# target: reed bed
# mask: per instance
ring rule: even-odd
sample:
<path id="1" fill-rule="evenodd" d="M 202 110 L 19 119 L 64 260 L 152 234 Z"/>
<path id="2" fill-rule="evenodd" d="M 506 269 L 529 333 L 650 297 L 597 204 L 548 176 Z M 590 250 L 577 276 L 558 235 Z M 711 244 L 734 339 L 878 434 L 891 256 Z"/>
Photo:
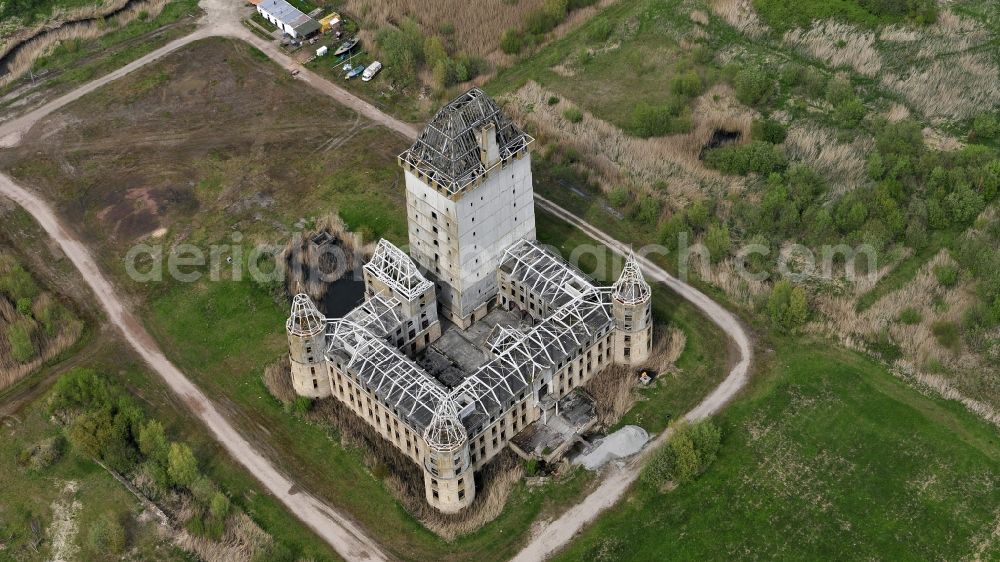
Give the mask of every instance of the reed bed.
<path id="1" fill-rule="evenodd" d="M 27 73 L 37 59 L 44 55 L 61 42 L 71 40 L 84 40 L 97 38 L 112 30 L 125 25 L 137 19 L 143 14 L 147 17 L 156 17 L 171 0 L 148 0 L 144 2 L 136 2 L 115 16 L 104 20 L 68 24 L 52 31 L 42 33 L 22 43 L 20 48 L 12 55 L 8 64 L 8 72 L 0 77 L 0 87 L 5 86 Z"/>
<path id="2" fill-rule="evenodd" d="M 712 11 L 723 19 L 734 28 L 751 38 L 759 39 L 770 32 L 770 28 L 762 21 L 752 5 L 752 0 L 712 0 L 711 5 Z"/>
<path id="3" fill-rule="evenodd" d="M 290 361 L 288 355 L 283 355 L 281 359 L 265 367 L 262 375 L 264 383 L 271 395 L 284 405 L 290 405 L 297 397 L 291 382 Z"/>
<path id="4" fill-rule="evenodd" d="M 32 318 L 21 315 L 9 301 L 0 294 L 0 390 L 10 387 L 70 347 L 78 341 L 83 331 L 83 322 L 68 315 L 57 323 L 57 331 L 53 334 L 47 334 L 37 321 Z M 37 352 L 34 358 L 26 362 L 22 363 L 14 359 L 10 344 L 7 338 L 7 329 L 16 323 L 26 324 L 30 329 L 33 344 Z M 41 293 L 35 300 L 35 309 L 39 310 L 39 304 L 43 307 L 55 301 L 49 293 Z"/>
<path id="5" fill-rule="evenodd" d="M 866 157 L 874 147 L 874 139 L 864 134 L 857 135 L 850 143 L 839 143 L 834 133 L 814 124 L 796 122 L 791 125 L 785 143 L 785 150 L 790 159 L 803 162 L 819 173 L 833 186 L 836 193 L 842 194 L 864 184 L 867 180 Z"/>
<path id="6" fill-rule="evenodd" d="M 373 248 L 365 245 L 360 235 L 349 230 L 336 213 L 330 213 L 317 221 L 315 228 L 296 234 L 287 242 L 283 252 L 281 262 L 285 268 L 286 287 L 289 294 L 306 293 L 315 300 L 322 300 L 331 284 L 355 270 L 371 255 Z M 312 243 L 313 237 L 325 233 L 333 239 L 333 244 L 340 249 L 336 252 L 326 251 Z"/>
<path id="7" fill-rule="evenodd" d="M 823 61 L 834 67 L 849 67 L 867 77 L 877 77 L 883 67 L 883 59 L 876 46 L 877 37 L 875 31 L 866 31 L 852 25 L 830 20 L 818 22 L 809 30 L 795 29 L 786 32 L 783 42 L 801 49 L 811 56 Z"/>
<path id="8" fill-rule="evenodd" d="M 928 117 L 958 119 L 970 118 L 1000 107 L 1000 70 L 987 53 L 965 53 L 958 56 L 938 59 L 922 70 L 915 70 L 906 75 L 890 73 L 884 75 L 881 80 L 883 85 L 904 97 L 910 104 Z"/>
<path id="9" fill-rule="evenodd" d="M 20 18 L 9 18 L 0 23 L 0 57 L 4 56 L 19 44 L 31 39 L 44 32 L 78 21 L 103 17 L 113 13 L 124 7 L 131 0 L 105 0 L 94 4 L 72 8 L 56 7 L 47 18 L 30 26 L 24 26 Z"/>
<path id="10" fill-rule="evenodd" d="M 240 512 L 229 517 L 226 522 L 225 531 L 221 539 L 217 541 L 204 537 L 194 535 L 184 530 L 177 533 L 173 538 L 175 543 L 179 548 L 194 554 L 201 560 L 208 562 L 250 562 L 261 559 L 260 555 L 264 554 L 273 542 L 273 538 L 250 518 L 246 513 Z"/>
<path id="11" fill-rule="evenodd" d="M 645 139 L 628 136 L 617 127 L 586 112 L 578 123 L 571 123 L 563 114 L 572 105 L 564 99 L 550 106 L 547 101 L 555 95 L 534 82 L 529 82 L 514 94 L 505 98 L 507 108 L 515 120 L 531 122 L 542 144 L 553 142 L 574 148 L 582 155 L 588 168 L 595 172 L 597 180 L 606 191 L 625 184 L 659 197 L 669 199 L 673 203 L 704 199 L 708 193 L 741 191 L 743 184 L 742 178 L 729 178 L 705 167 L 699 158 L 702 148 L 717 129 L 736 131 L 748 137 L 755 113 L 733 102 L 726 86 L 716 86 L 697 100 L 692 117 L 693 129 L 690 133 Z M 664 182 L 666 186 L 665 192 L 652 187 Z"/>

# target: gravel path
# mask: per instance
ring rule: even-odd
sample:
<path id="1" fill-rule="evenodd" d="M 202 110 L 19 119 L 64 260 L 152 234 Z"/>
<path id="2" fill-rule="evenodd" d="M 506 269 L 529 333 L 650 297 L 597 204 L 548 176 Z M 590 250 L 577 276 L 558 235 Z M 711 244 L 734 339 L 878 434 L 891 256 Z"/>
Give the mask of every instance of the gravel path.
<path id="1" fill-rule="evenodd" d="M 11 198 L 29 212 L 59 244 L 93 290 L 112 322 L 122 330 L 128 342 L 186 403 L 234 458 L 248 469 L 267 489 L 347 560 L 387 560 L 386 556 L 377 543 L 344 514 L 300 489 L 239 434 L 209 399 L 166 358 L 135 316 L 126 308 L 85 247 L 60 222 L 50 207 L 36 195 L 17 185 L 6 175 L 0 174 L 0 194 Z M 415 138 L 418 132 L 414 126 L 387 115 L 369 103 L 299 65 L 274 44 L 258 37 L 240 24 L 240 4 L 232 0 L 202 0 L 201 7 L 206 11 L 197 30 L 23 115 L 0 125 L 0 148 L 15 146 L 29 129 L 42 118 L 106 84 L 140 68 L 194 41 L 213 36 L 227 36 L 249 42 L 286 69 L 300 69 L 297 78 L 368 118 L 408 138 Z M 556 520 L 537 528 L 529 543 L 514 560 L 534 562 L 545 558 L 567 544 L 580 529 L 618 501 L 637 477 L 643 460 L 651 450 L 665 442 L 671 432 L 665 431 L 623 469 L 610 472 L 595 490 Z M 734 316 L 698 290 L 675 278 L 648 260 L 640 258 L 646 277 L 668 286 L 708 315 L 734 342 L 740 357 L 727 378 L 685 418 L 693 421 L 712 415 L 722 407 L 746 384 L 751 357 L 750 338 Z M 594 239 L 623 254 L 628 251 L 626 246 L 548 200 L 536 195 L 536 202 L 542 208 L 578 227 Z"/>

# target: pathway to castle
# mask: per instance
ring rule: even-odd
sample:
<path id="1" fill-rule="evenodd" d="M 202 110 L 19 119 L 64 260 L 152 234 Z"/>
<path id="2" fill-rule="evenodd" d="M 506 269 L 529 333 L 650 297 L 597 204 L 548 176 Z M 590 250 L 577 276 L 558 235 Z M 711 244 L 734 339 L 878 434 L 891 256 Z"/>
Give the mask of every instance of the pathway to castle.
<path id="1" fill-rule="evenodd" d="M 85 246 L 64 226 L 47 202 L 0 173 L 0 194 L 13 200 L 32 215 L 71 260 L 96 295 L 111 322 L 120 329 L 131 346 L 207 426 L 231 456 L 243 465 L 280 501 L 348 561 L 388 559 L 376 541 L 351 521 L 350 517 L 302 490 L 238 433 L 216 407 L 164 354 L 107 280 Z M 301 68 L 297 78 L 368 118 L 411 139 L 417 137 L 417 128 L 387 115 L 369 103 L 296 64 L 273 43 L 261 39 L 240 24 L 240 3 L 234 0 L 200 0 L 205 13 L 197 30 L 50 102 L 0 126 L 0 148 L 16 146 L 24 134 L 41 119 L 77 99 L 196 40 L 214 36 L 228 36 L 249 42 L 285 68 Z M 514 560 L 532 562 L 546 558 L 568 543 L 577 532 L 620 499 L 635 480 L 645 457 L 670 436 L 667 430 L 623 469 L 613 469 L 585 499 L 556 519 L 537 528 L 529 542 Z M 715 414 L 746 384 L 752 356 L 751 339 L 736 317 L 697 289 L 677 279 L 649 260 L 639 257 L 646 277 L 664 284 L 700 309 L 730 337 L 740 357 L 725 380 L 685 418 L 694 421 Z M 626 246 L 552 202 L 536 195 L 537 206 L 576 226 L 596 240 L 623 254 L 628 251 Z"/>

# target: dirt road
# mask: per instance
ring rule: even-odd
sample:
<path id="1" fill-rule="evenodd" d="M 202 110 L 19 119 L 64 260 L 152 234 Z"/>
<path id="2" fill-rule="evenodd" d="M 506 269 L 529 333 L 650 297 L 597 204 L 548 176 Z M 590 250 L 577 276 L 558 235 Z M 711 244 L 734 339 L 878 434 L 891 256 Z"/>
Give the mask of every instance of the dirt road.
<path id="1" fill-rule="evenodd" d="M 602 480 L 601 484 L 580 503 L 568 510 L 555 520 L 539 527 L 529 542 L 513 560 L 517 562 L 536 562 L 552 555 L 571 541 L 573 537 L 602 512 L 617 503 L 636 479 L 646 458 L 669 438 L 671 431 L 667 430 L 661 434 L 636 457 L 621 469 L 614 469 Z M 701 420 L 716 413 L 742 389 L 748 380 L 749 368 L 752 358 L 752 347 L 749 335 L 735 316 L 703 293 L 671 275 L 649 260 L 639 256 L 639 261 L 647 278 L 664 284 L 697 307 L 728 335 L 736 347 L 739 357 L 726 379 L 684 417 L 689 421 Z M 630 251 L 628 247 L 550 201 L 536 194 L 536 204 L 541 208 L 572 224 L 597 241 L 623 255 Z"/>
<path id="2" fill-rule="evenodd" d="M 125 307 L 111 284 L 101 272 L 86 247 L 64 228 L 50 207 L 37 196 L 15 184 L 5 174 L 0 174 L 0 194 L 13 200 L 31 214 L 40 225 L 61 247 L 96 295 L 110 322 L 121 330 L 126 340 L 150 366 L 204 423 L 234 459 L 238 461 L 293 513 L 325 540 L 346 560 L 387 560 L 386 556 L 375 542 L 345 516 L 299 488 L 289 477 L 281 473 L 263 455 L 241 436 L 209 399 L 166 358 L 138 319 Z"/>

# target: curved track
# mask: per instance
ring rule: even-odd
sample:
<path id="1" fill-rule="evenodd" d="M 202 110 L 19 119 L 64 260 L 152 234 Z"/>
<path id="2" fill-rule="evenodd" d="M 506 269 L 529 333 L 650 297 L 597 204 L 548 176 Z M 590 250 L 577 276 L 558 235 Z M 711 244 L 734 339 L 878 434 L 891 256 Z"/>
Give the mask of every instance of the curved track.
<path id="1" fill-rule="evenodd" d="M 347 560 L 386 560 L 387 556 L 377 543 L 344 514 L 298 488 L 291 478 L 281 472 L 257 449 L 243 438 L 208 398 L 167 359 L 136 317 L 126 307 L 109 281 L 104 277 L 85 246 L 77 240 L 42 199 L 0 173 L 0 194 L 9 197 L 29 212 L 58 244 L 79 270 L 107 313 L 110 321 L 121 329 L 127 341 L 185 402 L 211 431 L 232 457 L 246 467 L 269 491 Z M 192 42 L 212 36 L 228 36 L 249 42 L 285 68 L 300 68 L 297 78 L 364 116 L 408 138 L 415 138 L 418 132 L 415 127 L 390 116 L 331 82 L 301 67 L 272 43 L 261 39 L 241 25 L 238 3 L 232 0 L 202 0 L 201 7 L 206 11 L 197 30 L 23 115 L 0 125 L 0 148 L 15 146 L 26 132 L 39 120 L 79 98 Z M 666 431 L 624 468 L 607 475 L 599 486 L 582 501 L 555 520 L 538 528 L 515 560 L 532 561 L 544 559 L 569 542 L 577 532 L 620 499 L 637 477 L 644 456 L 668 439 L 670 431 Z M 698 420 L 715 413 L 745 385 L 752 356 L 750 338 L 735 316 L 695 288 L 673 277 L 650 261 L 640 257 L 645 274 L 651 279 L 663 283 L 700 309 L 731 338 L 739 354 L 739 359 L 725 380 L 693 410 L 685 416 L 690 420 Z M 548 200 L 536 195 L 536 202 L 542 208 L 576 226 L 593 238 L 620 253 L 627 252 L 626 246 Z"/>

